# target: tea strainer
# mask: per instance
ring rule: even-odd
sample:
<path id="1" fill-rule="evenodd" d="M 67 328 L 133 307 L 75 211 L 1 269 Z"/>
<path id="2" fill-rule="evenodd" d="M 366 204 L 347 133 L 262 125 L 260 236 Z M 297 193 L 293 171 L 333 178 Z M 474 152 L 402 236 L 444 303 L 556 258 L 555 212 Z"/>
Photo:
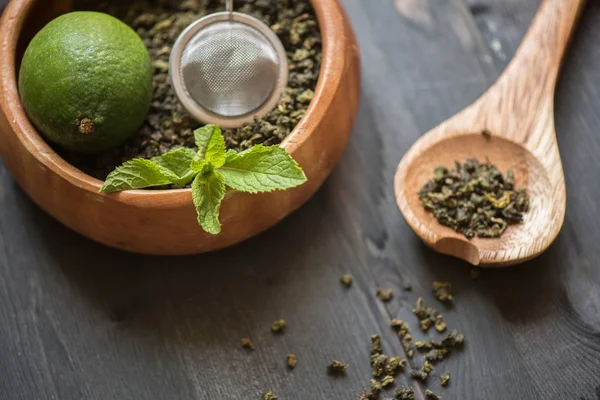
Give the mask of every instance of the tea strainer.
<path id="1" fill-rule="evenodd" d="M 172 85 L 177 96 L 185 109 L 196 119 L 205 123 L 214 123 L 226 128 L 238 127 L 253 120 L 254 116 L 262 117 L 275 108 L 288 81 L 288 68 L 286 52 L 279 38 L 266 24 L 251 16 L 233 11 L 233 0 L 226 0 L 226 11 L 210 14 L 198 20 L 185 29 L 177 40 L 171 52 L 169 70 Z"/>

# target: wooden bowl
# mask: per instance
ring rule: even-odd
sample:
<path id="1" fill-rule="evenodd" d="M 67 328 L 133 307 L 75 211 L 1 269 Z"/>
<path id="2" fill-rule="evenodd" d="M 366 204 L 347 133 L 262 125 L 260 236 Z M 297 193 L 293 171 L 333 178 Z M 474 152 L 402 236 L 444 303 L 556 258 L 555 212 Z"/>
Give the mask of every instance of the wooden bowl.
<path id="1" fill-rule="evenodd" d="M 354 122 L 359 101 L 360 83 L 359 53 L 354 34 L 347 17 L 338 0 L 311 0 L 321 27 L 323 42 L 323 62 L 314 98 L 305 116 L 282 144 L 303 167 L 309 182 L 295 189 L 258 195 L 252 195 L 229 191 L 221 207 L 222 232 L 215 236 L 207 234 L 199 227 L 189 189 L 153 191 L 137 190 L 108 195 L 98 193 L 102 182 L 85 174 L 62 159 L 40 136 L 23 111 L 17 88 L 17 78 L 21 57 L 29 41 L 51 19 L 71 9 L 70 0 L 12 0 L 6 9 L 0 24 L 0 150 L 7 167 L 23 189 L 40 207 L 67 226 L 83 235 L 112 247 L 139 253 L 169 255 L 193 254 L 224 248 L 249 238 L 274 225 L 307 201 L 322 184 L 338 160 L 347 144 Z"/>

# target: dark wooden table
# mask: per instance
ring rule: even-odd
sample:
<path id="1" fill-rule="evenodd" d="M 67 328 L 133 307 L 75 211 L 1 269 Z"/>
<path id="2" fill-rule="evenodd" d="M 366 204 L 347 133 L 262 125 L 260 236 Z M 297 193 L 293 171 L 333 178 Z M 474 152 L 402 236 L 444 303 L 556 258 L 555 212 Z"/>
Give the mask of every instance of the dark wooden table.
<path id="1" fill-rule="evenodd" d="M 448 399 L 547 399 L 584 400 L 600 399 L 600 243 L 600 2 L 589 1 L 561 76 L 556 101 L 558 138 L 564 165 L 568 194 L 567 218 L 558 240 L 542 257 L 519 267 L 484 271 L 477 280 L 471 280 L 466 263 L 436 254 L 424 247 L 404 222 L 394 202 L 392 179 L 399 158 L 420 135 L 473 101 L 493 82 L 513 55 L 540 0 L 343 0 L 359 38 L 363 62 L 363 95 L 358 119 L 351 144 L 327 183 L 307 205 L 272 230 L 235 248 L 203 256 L 172 258 L 138 256 L 109 249 L 81 237 L 57 223 L 32 204 L 0 164 L 0 400 L 260 399 L 262 391 L 273 390 L 281 400 L 353 400 L 370 379 L 369 335 L 380 333 L 386 353 L 403 355 L 401 343 L 388 324 L 392 317 L 408 321 L 416 339 L 422 338 L 410 309 L 419 295 L 435 305 L 430 288 L 433 280 L 449 280 L 455 285 L 456 307 L 444 313 L 450 326 L 466 333 L 465 349 L 438 364 L 428 386 Z M 332 358 L 352 364 L 346 376 L 338 379 L 327 376 L 324 369 Z M 374 297 L 377 287 L 393 288 L 393 301 L 383 304 Z M 273 319 L 286 318 L 289 329 L 282 335 L 270 334 Z M 341 273 L 353 273 L 356 282 L 346 291 L 338 282 Z M 243 351 L 238 341 L 248 335 L 258 345 L 255 352 Z M 286 354 L 297 353 L 299 365 L 292 372 L 285 369 Z M 437 377 L 447 370 L 453 375 L 449 387 L 441 390 Z M 425 387 L 414 384 L 405 372 L 398 381 L 415 386 L 419 400 Z M 402 289 L 408 282 L 414 287 L 411 293 Z M 423 362 L 420 356 L 411 362 L 418 366 Z"/>

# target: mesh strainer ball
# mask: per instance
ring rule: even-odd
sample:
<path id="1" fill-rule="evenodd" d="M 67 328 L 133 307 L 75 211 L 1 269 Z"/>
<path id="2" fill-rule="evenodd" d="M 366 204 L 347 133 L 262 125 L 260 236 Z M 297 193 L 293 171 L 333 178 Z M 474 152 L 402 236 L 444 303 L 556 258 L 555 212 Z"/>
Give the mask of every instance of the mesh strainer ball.
<path id="1" fill-rule="evenodd" d="M 255 18 L 241 13 L 233 12 L 231 1 L 227 1 L 227 11 L 208 15 L 191 24 L 179 37 L 171 51 L 169 71 L 173 88 L 178 98 L 186 110 L 196 119 L 205 123 L 214 123 L 226 128 L 235 128 L 253 120 L 254 116 L 262 117 L 272 110 L 277 104 L 283 91 L 287 85 L 288 75 L 287 57 L 281 41 L 267 25 Z"/>

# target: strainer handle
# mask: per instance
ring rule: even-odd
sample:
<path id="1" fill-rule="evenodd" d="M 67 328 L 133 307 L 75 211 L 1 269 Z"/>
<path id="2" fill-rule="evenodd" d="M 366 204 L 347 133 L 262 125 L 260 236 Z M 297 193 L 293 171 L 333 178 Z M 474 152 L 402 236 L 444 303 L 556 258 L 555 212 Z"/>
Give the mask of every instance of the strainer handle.
<path id="1" fill-rule="evenodd" d="M 226 0 L 226 11 L 231 13 L 232 11 L 233 13 L 233 0 Z"/>

